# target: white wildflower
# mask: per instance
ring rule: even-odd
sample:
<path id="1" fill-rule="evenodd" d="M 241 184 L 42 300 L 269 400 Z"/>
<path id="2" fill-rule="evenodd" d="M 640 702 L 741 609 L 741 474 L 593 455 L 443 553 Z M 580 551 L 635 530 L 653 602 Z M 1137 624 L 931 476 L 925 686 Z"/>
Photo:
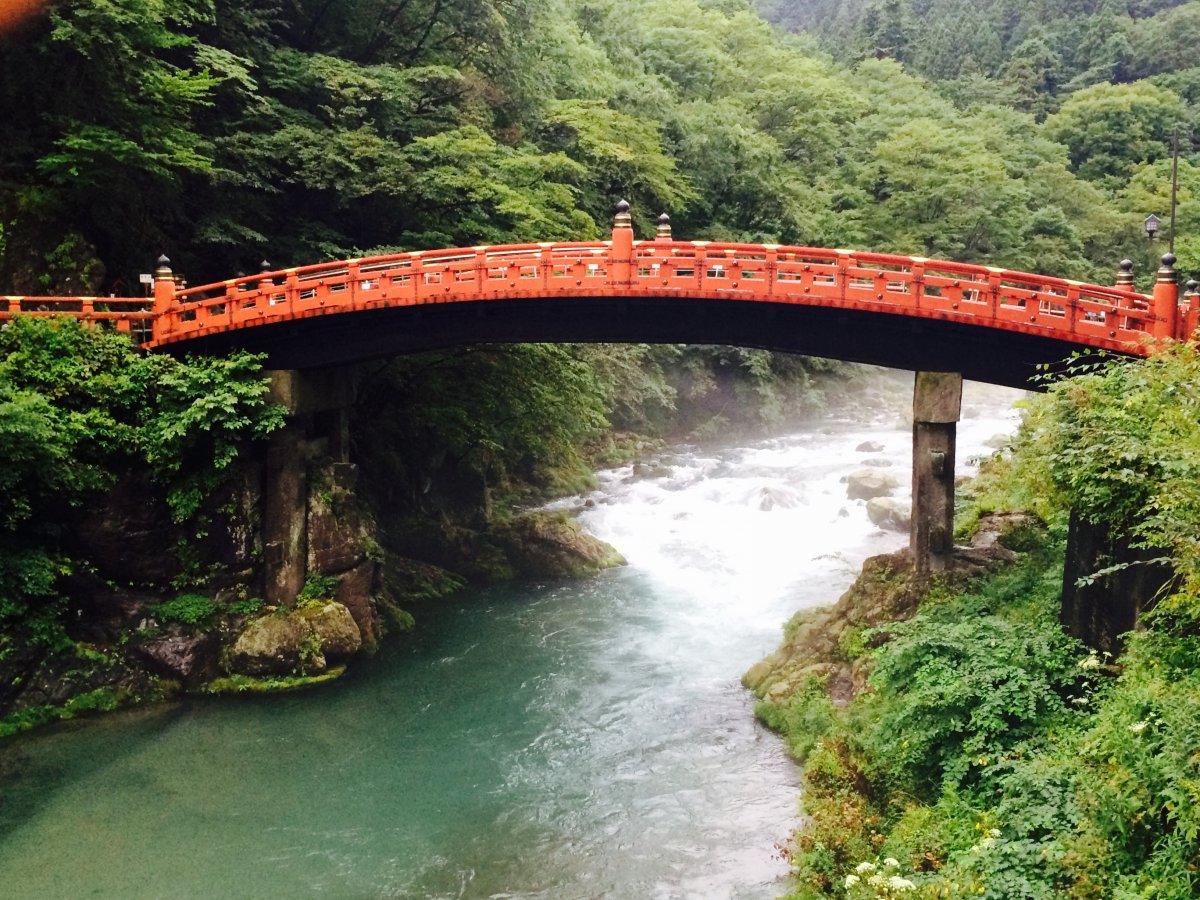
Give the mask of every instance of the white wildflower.
<path id="1" fill-rule="evenodd" d="M 1143 720 L 1128 726 L 1128 730 L 1134 733 L 1139 733 L 1145 729 L 1148 725 L 1148 721 Z"/>
<path id="2" fill-rule="evenodd" d="M 857 864 L 855 871 L 861 875 L 870 872 L 874 872 L 876 868 L 875 864 L 867 861 Z"/>
<path id="3" fill-rule="evenodd" d="M 899 866 L 899 862 L 895 858 L 889 857 L 884 859 L 884 863 L 885 867 L 894 868 Z"/>
<path id="4" fill-rule="evenodd" d="M 1078 664 L 1080 668 L 1086 670 L 1092 670 L 1097 669 L 1101 666 L 1101 661 L 1095 652 L 1093 652 Z"/>
<path id="5" fill-rule="evenodd" d="M 882 887 L 886 883 L 883 876 L 879 874 L 873 874 L 867 878 L 867 884 L 876 888 Z"/>
<path id="6" fill-rule="evenodd" d="M 1001 831 L 997 828 L 990 828 L 987 833 L 989 837 L 995 838 L 999 838 L 1001 835 Z"/>
<path id="7" fill-rule="evenodd" d="M 898 892 L 905 892 L 914 890 L 916 886 L 913 882 L 899 876 L 891 876 L 888 880 L 887 884 L 890 890 Z"/>
<path id="8" fill-rule="evenodd" d="M 853 874 L 847 874 L 845 880 L 845 886 L 848 890 L 861 881 L 860 876 Z"/>

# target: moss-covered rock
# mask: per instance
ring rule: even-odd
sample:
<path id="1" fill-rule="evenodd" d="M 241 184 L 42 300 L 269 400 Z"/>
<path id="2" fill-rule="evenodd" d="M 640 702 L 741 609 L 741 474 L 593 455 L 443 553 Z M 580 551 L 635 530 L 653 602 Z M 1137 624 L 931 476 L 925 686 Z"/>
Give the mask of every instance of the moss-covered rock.
<path id="1" fill-rule="evenodd" d="M 359 629 L 348 609 L 340 603 L 329 601 L 307 604 L 298 609 L 277 610 L 247 623 L 226 655 L 226 667 L 229 674 L 258 675 L 309 675 L 322 672 L 326 668 L 328 659 L 343 660 L 357 652 L 362 645 Z"/>
<path id="2" fill-rule="evenodd" d="M 496 536 L 518 576 L 529 577 L 579 577 L 626 563 L 624 557 L 609 544 L 585 532 L 563 511 L 538 511 L 515 518 L 497 530 Z"/>

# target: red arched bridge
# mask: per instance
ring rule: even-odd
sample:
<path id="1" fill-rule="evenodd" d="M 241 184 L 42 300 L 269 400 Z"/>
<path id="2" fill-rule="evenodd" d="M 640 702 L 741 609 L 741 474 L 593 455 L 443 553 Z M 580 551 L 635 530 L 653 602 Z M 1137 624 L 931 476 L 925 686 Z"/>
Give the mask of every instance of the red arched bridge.
<path id="1" fill-rule="evenodd" d="M 236 347 L 266 352 L 271 368 L 312 368 L 464 342 L 576 341 L 740 344 L 919 370 L 954 371 L 978 380 L 1024 387 L 1039 364 L 1054 363 L 1081 349 L 1145 356 L 1156 338 L 1183 338 L 1197 327 L 1198 296 L 1190 290 L 1180 303 L 1172 256 L 1165 257 L 1152 295 L 1135 292 L 1128 262 L 1110 287 L 980 265 L 870 252 L 787 246 L 673 240 L 664 215 L 655 240 L 634 241 L 627 204 L 619 206 L 611 241 L 536 243 L 411 252 L 291 268 L 180 290 L 164 256 L 155 275 L 153 297 L 139 300 L 91 297 L 0 297 L 0 320 L 17 315 L 69 315 L 91 321 L 112 320 L 148 347 L 173 352 L 221 353 Z"/>

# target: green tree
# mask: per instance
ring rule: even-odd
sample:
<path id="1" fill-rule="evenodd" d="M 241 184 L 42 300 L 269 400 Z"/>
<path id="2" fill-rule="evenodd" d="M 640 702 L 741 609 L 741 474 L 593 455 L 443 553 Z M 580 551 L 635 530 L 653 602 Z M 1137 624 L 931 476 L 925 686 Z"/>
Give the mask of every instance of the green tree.
<path id="1" fill-rule="evenodd" d="M 1169 142 L 1172 131 L 1184 120 L 1185 106 L 1177 94 L 1148 82 L 1143 81 L 1131 84 L 1097 84 L 1079 91 L 1071 96 L 1059 111 L 1046 120 L 1046 136 L 1067 146 L 1074 171 L 1086 179 L 1117 183 L 1129 177 L 1138 163 L 1155 160 L 1169 154 Z"/>

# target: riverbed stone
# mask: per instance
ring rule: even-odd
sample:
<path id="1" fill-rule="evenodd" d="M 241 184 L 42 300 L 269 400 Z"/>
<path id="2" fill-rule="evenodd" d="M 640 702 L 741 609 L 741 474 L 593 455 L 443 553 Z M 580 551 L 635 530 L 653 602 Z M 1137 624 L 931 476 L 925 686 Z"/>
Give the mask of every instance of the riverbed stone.
<path id="1" fill-rule="evenodd" d="M 877 497 L 887 496 L 898 486 L 899 482 L 894 476 L 874 469 L 860 469 L 850 474 L 847 478 L 847 498 L 852 499 L 860 499 L 867 500 Z"/>
<path id="2" fill-rule="evenodd" d="M 873 497 L 867 501 L 866 509 L 869 520 L 879 528 L 900 532 L 906 532 L 910 529 L 911 517 L 911 511 L 909 507 L 889 497 Z"/>
<path id="3" fill-rule="evenodd" d="M 878 441 L 870 440 L 862 442 L 855 448 L 857 452 L 872 453 L 882 452 L 884 449 L 884 445 Z"/>

